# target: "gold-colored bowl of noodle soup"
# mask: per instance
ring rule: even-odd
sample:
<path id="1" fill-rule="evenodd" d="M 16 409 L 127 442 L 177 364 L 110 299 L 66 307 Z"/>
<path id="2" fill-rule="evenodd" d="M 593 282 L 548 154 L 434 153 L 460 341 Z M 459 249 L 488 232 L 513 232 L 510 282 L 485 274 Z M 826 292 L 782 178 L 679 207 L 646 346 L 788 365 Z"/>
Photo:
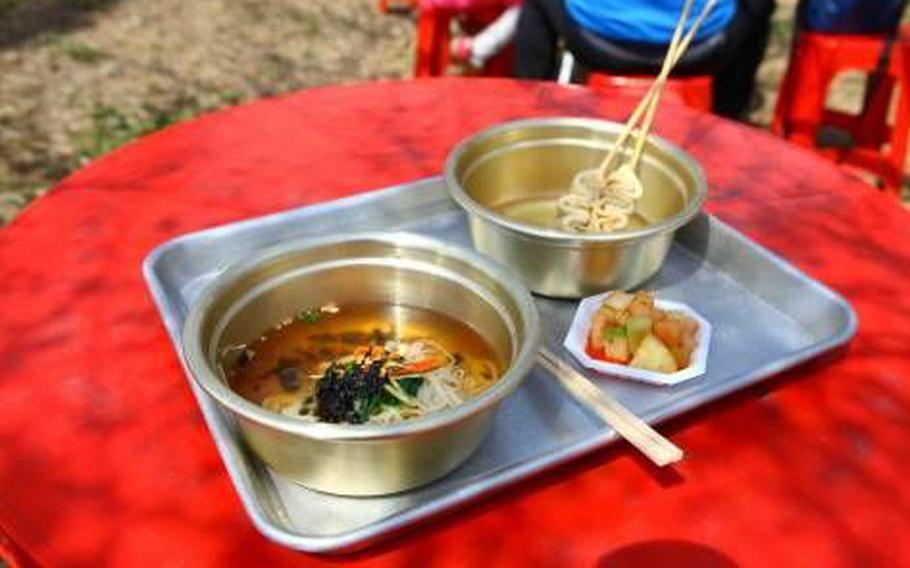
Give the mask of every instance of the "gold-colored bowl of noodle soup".
<path id="1" fill-rule="evenodd" d="M 537 309 L 528 291 L 513 273 L 476 253 L 429 238 L 402 233 L 373 233 L 284 243 L 242 261 L 222 273 L 191 308 L 183 330 L 184 353 L 194 379 L 236 420 L 247 443 L 273 470 L 313 489 L 345 495 L 373 495 L 397 492 L 430 482 L 452 470 L 471 455 L 491 427 L 494 409 L 518 386 L 532 366 L 540 340 Z"/>

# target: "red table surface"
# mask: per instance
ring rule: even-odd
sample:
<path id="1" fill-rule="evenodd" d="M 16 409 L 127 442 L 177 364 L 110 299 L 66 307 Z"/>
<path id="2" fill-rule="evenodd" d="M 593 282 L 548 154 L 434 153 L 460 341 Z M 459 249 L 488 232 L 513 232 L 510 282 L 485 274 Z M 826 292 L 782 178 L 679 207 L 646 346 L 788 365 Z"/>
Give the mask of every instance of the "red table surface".
<path id="1" fill-rule="evenodd" d="M 692 153 L 704 166 L 711 186 L 708 210 L 848 297 L 860 316 L 859 335 L 840 355 L 806 366 L 665 425 L 664 429 L 688 454 L 674 470 L 658 471 L 622 444 L 542 475 L 364 551 L 336 558 L 292 552 L 259 535 L 243 510 L 208 433 L 143 280 L 139 265 L 154 245 L 179 234 L 440 173 L 447 152 L 460 138 L 499 121 L 530 116 L 569 115 L 623 118 L 635 101 L 580 89 L 498 80 L 435 79 L 314 89 L 213 114 L 142 139 L 86 167 L 57 186 L 0 233 L 0 339 L 0 526 L 35 562 L 48 565 L 221 565 L 359 562 L 369 566 L 558 565 L 659 565 L 655 558 L 681 565 L 835 565 L 910 564 L 910 481 L 910 292 L 910 216 L 891 199 L 851 179 L 818 157 L 754 130 L 671 104 L 662 108 L 656 130 Z"/>

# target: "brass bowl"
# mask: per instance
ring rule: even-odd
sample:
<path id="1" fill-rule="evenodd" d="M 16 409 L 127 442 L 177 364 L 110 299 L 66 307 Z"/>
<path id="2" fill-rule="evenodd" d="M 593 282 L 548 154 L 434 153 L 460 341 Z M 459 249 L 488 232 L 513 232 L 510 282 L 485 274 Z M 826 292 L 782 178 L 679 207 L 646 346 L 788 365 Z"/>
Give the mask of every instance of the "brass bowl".
<path id="1" fill-rule="evenodd" d="M 521 200 L 552 200 L 567 190 L 574 175 L 581 170 L 598 166 L 623 126 L 617 123 L 585 118 L 547 118 L 514 121 L 500 124 L 467 138 L 451 151 L 445 164 L 445 178 L 450 194 L 468 214 L 472 239 L 477 250 L 515 269 L 533 292 L 552 297 L 578 298 L 611 289 L 627 289 L 639 285 L 658 271 L 666 256 L 676 230 L 694 217 L 702 207 L 707 195 L 707 185 L 702 169 L 687 153 L 659 137 L 649 136 L 639 172 L 646 191 L 636 208 L 649 223 L 642 228 L 599 234 L 576 234 L 514 220 L 500 213 L 502 207 Z"/>
<path id="2" fill-rule="evenodd" d="M 191 308 L 183 328 L 183 351 L 192 376 L 221 408 L 235 417 L 241 433 L 255 453 L 275 471 L 315 490 L 346 495 L 372 495 L 398 492 L 430 482 L 452 470 L 472 454 L 491 427 L 494 411 L 502 400 L 515 390 L 532 367 L 541 340 L 537 307 L 525 286 L 509 271 L 477 253 L 424 237 L 402 233 L 370 233 L 284 243 L 226 269 Z M 456 407 L 392 425 L 310 423 L 269 411 L 241 397 L 227 386 L 216 361 L 226 346 L 249 343 L 278 322 L 305 308 L 331 302 L 344 306 L 353 302 L 375 302 L 431 309 L 466 323 L 488 341 L 499 359 L 510 364 L 499 381 L 482 394 Z"/>

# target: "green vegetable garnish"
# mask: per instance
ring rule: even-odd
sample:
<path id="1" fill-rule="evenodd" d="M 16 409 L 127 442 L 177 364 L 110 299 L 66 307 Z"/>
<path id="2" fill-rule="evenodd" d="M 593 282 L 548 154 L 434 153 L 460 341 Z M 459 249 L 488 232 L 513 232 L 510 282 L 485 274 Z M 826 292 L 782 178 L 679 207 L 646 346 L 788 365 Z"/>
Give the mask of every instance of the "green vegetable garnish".
<path id="1" fill-rule="evenodd" d="M 618 327 L 605 328 L 602 333 L 603 339 L 616 339 L 624 337 L 627 335 L 625 326 L 620 326 Z"/>
<path id="2" fill-rule="evenodd" d="M 399 379 L 396 382 L 404 393 L 411 397 L 415 397 L 425 379 L 420 376 L 413 376 Z M 375 413 L 379 411 L 381 406 L 400 406 L 401 400 L 386 390 L 384 390 L 378 398 L 379 404 L 375 409 Z"/>
<path id="3" fill-rule="evenodd" d="M 418 376 L 408 377 L 397 380 L 398 384 L 407 395 L 412 397 L 416 396 L 425 378 Z"/>
<path id="4" fill-rule="evenodd" d="M 308 308 L 310 309 L 303 310 L 297 313 L 296 318 L 297 320 L 309 323 L 315 323 L 320 321 L 324 316 L 323 311 L 319 308 Z"/>
<path id="5" fill-rule="evenodd" d="M 396 406 L 400 405 L 401 401 L 389 392 L 387 390 L 383 390 L 377 398 L 376 396 L 377 405 L 374 412 L 379 412 L 382 406 Z"/>
<path id="6" fill-rule="evenodd" d="M 358 414 L 362 422 L 366 422 L 370 416 L 376 414 L 380 411 L 383 404 L 383 398 L 389 394 L 384 391 L 377 395 L 362 401 L 358 410 Z"/>
<path id="7" fill-rule="evenodd" d="M 382 391 L 362 400 L 358 401 L 356 411 L 359 419 L 363 422 L 368 421 L 369 417 L 379 413 L 386 406 L 396 407 L 401 405 L 402 401 L 386 390 L 384 388 Z M 418 376 L 408 377 L 397 380 L 398 385 L 408 396 L 415 397 L 425 378 Z"/>

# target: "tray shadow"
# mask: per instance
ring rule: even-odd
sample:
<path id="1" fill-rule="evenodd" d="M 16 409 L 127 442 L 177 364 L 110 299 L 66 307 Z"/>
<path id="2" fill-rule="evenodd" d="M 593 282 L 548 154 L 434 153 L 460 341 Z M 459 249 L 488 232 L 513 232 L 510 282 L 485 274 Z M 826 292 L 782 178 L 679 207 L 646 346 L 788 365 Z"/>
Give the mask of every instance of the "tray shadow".
<path id="1" fill-rule="evenodd" d="M 682 540 L 664 539 L 660 540 L 644 541 L 626 545 L 609 552 L 600 557 L 594 566 L 598 568 L 673 568 L 684 567 L 715 568 L 735 568 L 738 564 L 724 553 L 716 549 L 700 543 Z"/>

